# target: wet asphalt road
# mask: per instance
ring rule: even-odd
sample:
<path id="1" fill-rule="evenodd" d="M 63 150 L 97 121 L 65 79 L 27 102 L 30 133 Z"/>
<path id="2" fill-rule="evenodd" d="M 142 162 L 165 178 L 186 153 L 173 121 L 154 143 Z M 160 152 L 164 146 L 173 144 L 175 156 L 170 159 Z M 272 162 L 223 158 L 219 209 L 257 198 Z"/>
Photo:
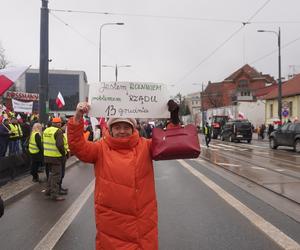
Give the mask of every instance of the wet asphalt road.
<path id="1" fill-rule="evenodd" d="M 235 143 L 225 142 L 218 140 L 212 140 L 209 148 L 206 148 L 203 137 L 201 137 L 202 144 L 202 152 L 201 156 L 219 166 L 239 175 L 256 182 L 266 188 L 299 203 L 300 203 L 300 154 L 293 151 L 292 148 L 286 147 L 280 147 L 276 150 L 269 149 L 268 140 L 260 141 L 254 140 L 252 144 L 244 143 Z"/>
<path id="2" fill-rule="evenodd" d="M 178 161 L 164 161 L 155 163 L 156 188 L 159 208 L 159 243 L 160 249 L 174 250 L 195 249 L 280 249 L 280 247 L 265 234 L 260 231 L 246 218 L 221 198 L 205 184 L 180 165 Z M 48 232 L 93 179 L 93 168 L 80 162 L 68 170 L 63 184 L 71 189 L 66 201 L 56 203 L 44 198 L 42 191 L 42 186 L 38 186 L 27 195 L 8 206 L 4 217 L 0 219 L 0 235 L 1 249 L 33 249 Z M 203 174 L 222 188 L 242 202 L 248 207 L 285 233 L 296 241 L 300 243 L 300 224 L 294 220 L 222 177 L 222 173 L 217 173 L 211 170 L 210 164 L 204 161 L 187 160 L 186 162 L 194 169 Z M 91 195 L 70 225 L 56 244 L 54 249 L 94 249 L 95 230 L 93 204 L 93 196 Z"/>

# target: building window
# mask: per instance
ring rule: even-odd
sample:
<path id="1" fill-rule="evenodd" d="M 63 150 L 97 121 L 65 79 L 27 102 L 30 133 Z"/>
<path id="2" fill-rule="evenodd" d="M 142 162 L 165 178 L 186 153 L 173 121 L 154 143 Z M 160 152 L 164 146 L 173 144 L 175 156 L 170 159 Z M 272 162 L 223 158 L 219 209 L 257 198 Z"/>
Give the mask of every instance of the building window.
<path id="1" fill-rule="evenodd" d="M 291 100 L 289 103 L 289 113 L 290 117 L 293 116 L 293 103 Z"/>
<path id="2" fill-rule="evenodd" d="M 244 88 L 248 87 L 248 80 L 244 79 L 243 80 L 239 80 L 238 84 L 239 86 L 239 88 Z"/>
<path id="3" fill-rule="evenodd" d="M 274 117 L 273 116 L 273 104 L 270 104 L 270 118 Z"/>

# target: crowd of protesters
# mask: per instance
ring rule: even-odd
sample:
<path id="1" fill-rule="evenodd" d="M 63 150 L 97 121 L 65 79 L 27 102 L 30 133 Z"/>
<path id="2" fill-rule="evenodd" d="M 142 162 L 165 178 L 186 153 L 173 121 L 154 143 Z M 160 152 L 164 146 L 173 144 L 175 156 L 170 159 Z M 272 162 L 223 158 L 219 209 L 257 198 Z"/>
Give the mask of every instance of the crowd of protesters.
<path id="1" fill-rule="evenodd" d="M 50 196 L 54 200 L 64 200 L 59 196 L 68 194 L 68 189 L 62 187 L 62 181 L 64 177 L 66 160 L 69 155 L 69 152 L 65 130 L 66 126 L 66 120 L 64 120 L 59 117 L 49 117 L 49 121 L 44 128 L 38 121 L 38 115 L 31 115 L 19 114 L 12 112 L 3 111 L 0 115 L 0 157 L 12 157 L 26 154 L 25 155 L 29 156 L 31 173 L 33 182 L 42 182 L 39 177 L 39 173 L 45 171 L 47 185 L 46 187 L 45 194 Z M 55 152 L 55 148 L 59 148 L 59 152 Z M 18 164 L 15 160 L 13 164 Z"/>
<path id="2" fill-rule="evenodd" d="M 8 157 L 17 155 L 26 154 L 30 157 L 30 172 L 33 182 L 47 182 L 44 192 L 48 196 L 55 201 L 64 200 L 63 195 L 68 194 L 68 189 L 63 187 L 62 183 L 65 173 L 66 161 L 70 154 L 67 141 L 66 124 L 67 120 L 60 117 L 49 117 L 49 122 L 43 127 L 38 121 L 38 115 L 26 115 L 22 113 L 7 112 L 3 111 L 0 115 L 0 157 Z M 101 118 L 98 124 L 93 128 L 89 117 L 85 117 L 84 128 L 84 136 L 87 141 L 98 141 L 102 136 L 102 130 L 107 128 L 106 119 Z M 137 120 L 136 128 L 140 137 L 148 138 L 152 138 L 152 129 L 155 127 L 166 127 L 168 120 L 160 120 L 149 122 L 146 120 Z M 45 180 L 41 179 L 39 173 L 45 172 Z"/>

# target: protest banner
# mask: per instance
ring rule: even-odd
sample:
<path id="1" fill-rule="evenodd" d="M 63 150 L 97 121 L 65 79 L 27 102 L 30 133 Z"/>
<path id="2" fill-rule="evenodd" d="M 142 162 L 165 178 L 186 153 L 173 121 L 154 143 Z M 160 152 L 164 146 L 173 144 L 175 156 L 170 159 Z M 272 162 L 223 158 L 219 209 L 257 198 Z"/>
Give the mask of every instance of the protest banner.
<path id="1" fill-rule="evenodd" d="M 167 103 L 170 98 L 167 89 L 167 85 L 163 84 L 155 83 L 129 82 L 102 82 L 100 83 L 90 85 L 89 92 L 89 101 L 91 108 L 89 115 L 96 117 L 109 117 L 144 118 L 169 118 L 169 113 L 167 109 Z"/>
<path id="2" fill-rule="evenodd" d="M 17 112 L 32 113 L 33 104 L 32 100 L 31 102 L 24 102 L 13 99 L 12 100 L 13 109 L 16 113 Z"/>

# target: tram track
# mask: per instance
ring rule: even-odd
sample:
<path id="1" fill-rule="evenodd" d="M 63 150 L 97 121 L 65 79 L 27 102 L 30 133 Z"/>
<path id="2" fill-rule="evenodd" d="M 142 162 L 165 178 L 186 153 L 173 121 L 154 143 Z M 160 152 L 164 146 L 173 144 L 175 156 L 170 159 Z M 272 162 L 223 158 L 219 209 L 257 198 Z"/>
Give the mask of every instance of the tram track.
<path id="1" fill-rule="evenodd" d="M 244 146 L 237 145 L 231 146 L 233 145 L 225 143 L 221 142 L 223 143 L 211 144 L 211 148 L 217 147 L 215 148 L 225 147 L 223 146 L 232 148 L 231 152 L 232 151 L 237 151 L 247 157 L 246 153 L 250 153 L 252 154 L 248 156 L 254 157 L 253 156 L 264 158 L 273 161 L 275 161 L 274 164 L 278 165 L 278 162 L 286 164 L 288 164 L 283 167 L 288 167 L 292 171 L 300 171 L 300 157 L 298 163 L 296 159 L 296 161 L 283 159 L 275 156 L 266 155 L 262 154 L 262 152 L 256 152 L 256 149 L 243 145 Z M 278 153 L 285 157 L 286 157 L 287 154 L 279 153 L 280 151 L 275 152 Z M 271 152 L 267 150 L 263 150 L 263 152 L 268 154 Z M 243 149 L 247 149 L 242 151 L 238 150 L 238 148 Z M 294 157 L 299 155 L 292 155 Z M 228 151 L 230 150 L 225 150 Z"/>
<path id="2" fill-rule="evenodd" d="M 218 154 L 222 156 L 226 159 L 230 159 L 228 161 L 228 165 L 235 165 L 233 164 L 239 165 L 242 167 L 246 167 L 254 169 L 265 169 L 269 171 L 273 172 L 279 175 L 294 178 L 298 180 L 300 180 L 300 168 L 298 167 L 295 168 L 294 165 L 293 165 L 289 163 L 290 167 L 277 165 L 276 163 L 276 169 L 273 168 L 275 167 L 271 167 L 265 166 L 265 165 L 252 160 L 252 161 L 247 159 L 249 155 L 250 154 L 245 154 L 244 155 L 245 151 L 239 151 L 238 155 L 237 154 L 227 153 L 229 151 L 217 150 L 219 151 L 214 151 L 215 154 Z M 223 168 L 228 169 L 228 166 L 227 166 L 218 162 L 213 161 L 210 157 L 205 156 L 204 157 L 202 153 L 201 157 Z M 261 155 L 256 154 L 255 156 L 271 159 L 273 161 L 275 160 L 274 159 L 270 157 L 265 157 Z M 298 169 L 299 173 L 297 175 L 296 173 Z M 244 157 L 237 156 L 239 155 L 243 155 Z M 248 165 L 250 166 L 245 166 L 245 162 Z M 279 170 L 279 169 L 283 169 L 284 171 Z M 287 171 L 291 172 L 289 173 L 285 172 Z M 251 151 L 252 157 L 253 155 Z M 285 161 L 280 161 L 283 162 Z M 288 168 L 293 168 L 291 169 Z"/>

